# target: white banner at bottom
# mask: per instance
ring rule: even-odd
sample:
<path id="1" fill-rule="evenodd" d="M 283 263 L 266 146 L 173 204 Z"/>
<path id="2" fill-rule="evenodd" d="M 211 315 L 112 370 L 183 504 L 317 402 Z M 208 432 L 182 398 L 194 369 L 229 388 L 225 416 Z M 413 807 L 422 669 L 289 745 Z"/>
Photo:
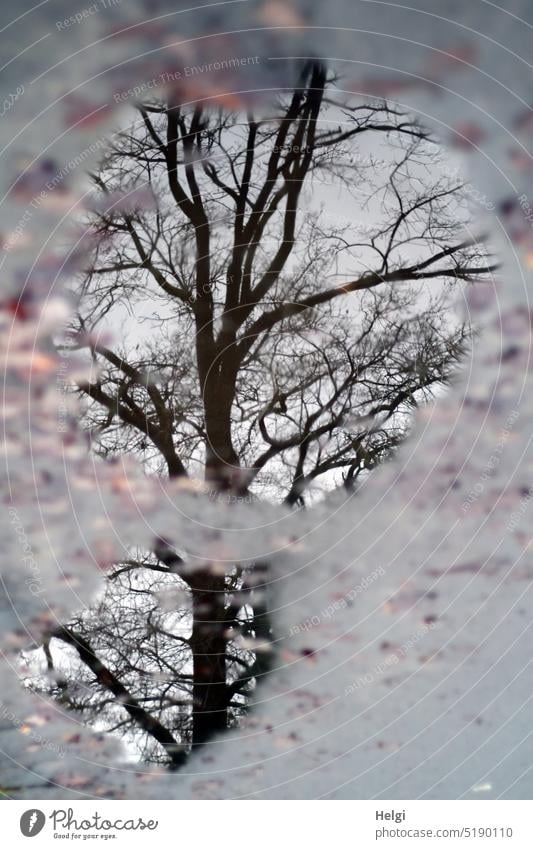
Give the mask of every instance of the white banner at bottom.
<path id="1" fill-rule="evenodd" d="M 2 841 L 5 846 L 13 847 L 31 844 L 35 849 L 72 844 L 97 846 L 142 847 L 153 845 L 207 849 L 222 842 L 230 844 L 235 830 L 256 849 L 278 849 L 298 845 L 310 849 L 320 849 L 337 844 L 344 849 L 353 845 L 354 849 L 370 847 L 448 847 L 493 847 L 497 849 L 533 849 L 533 829 L 530 823 L 530 802 L 526 801 L 172 801 L 151 800 L 113 801 L 85 800 L 81 801 L 7 801 L 3 803 Z"/>

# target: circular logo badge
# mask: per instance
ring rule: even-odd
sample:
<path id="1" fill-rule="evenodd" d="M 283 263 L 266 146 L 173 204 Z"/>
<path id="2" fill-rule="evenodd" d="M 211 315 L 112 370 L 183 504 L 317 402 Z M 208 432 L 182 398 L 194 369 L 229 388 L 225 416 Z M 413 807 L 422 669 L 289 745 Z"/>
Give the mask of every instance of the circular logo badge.
<path id="1" fill-rule="evenodd" d="M 46 819 L 45 815 L 41 810 L 35 809 L 30 809 L 23 813 L 20 820 L 20 829 L 23 835 L 27 837 L 33 837 L 40 833 L 44 826 Z"/>

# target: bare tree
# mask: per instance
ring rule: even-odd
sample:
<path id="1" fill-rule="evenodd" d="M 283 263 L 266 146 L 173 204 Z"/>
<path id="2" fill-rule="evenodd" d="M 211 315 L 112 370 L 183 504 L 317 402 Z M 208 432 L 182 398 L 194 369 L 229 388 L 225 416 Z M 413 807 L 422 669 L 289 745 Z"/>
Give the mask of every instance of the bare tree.
<path id="1" fill-rule="evenodd" d="M 299 84 L 279 99 L 268 115 L 232 115 L 220 110 L 156 101 L 139 105 L 136 125 L 117 134 L 93 179 L 98 202 L 90 223 L 99 243 L 79 286 L 80 310 L 68 347 L 87 348 L 95 365 L 94 378 L 77 386 L 86 400 L 84 421 L 94 450 L 106 459 L 127 452 L 139 456 L 150 474 L 204 477 L 213 492 L 236 498 L 274 498 L 299 506 L 339 483 L 351 488 L 394 449 L 406 434 L 413 409 L 448 381 L 468 339 L 468 330 L 449 310 L 449 287 L 474 282 L 495 269 L 479 239 L 465 234 L 465 210 L 460 183 L 447 177 L 438 148 L 417 122 L 385 102 L 349 104 L 336 102 L 334 81 L 321 64 L 305 66 Z M 161 540 L 153 549 L 116 566 L 104 595 L 95 607 L 52 635 L 77 656 L 77 662 L 61 660 L 61 697 L 127 733 L 138 727 L 161 747 L 144 754 L 180 762 L 183 747 L 196 746 L 239 719 L 256 680 L 268 669 L 268 656 L 252 646 L 269 638 L 268 619 L 254 573 L 237 566 L 227 575 L 185 568 L 187 551 L 174 552 Z M 317 208 L 321 185 L 337 187 L 353 201 L 353 219 L 339 223 Z M 167 583 L 186 594 L 170 611 L 161 607 L 157 596 Z M 106 345 L 102 329 L 121 325 L 125 331 L 119 345 Z M 82 694 L 74 679 L 82 663 L 86 670 Z M 389 152 L 385 160 L 377 158 L 385 143 Z M 48 666 L 55 665 L 48 645 Z"/>

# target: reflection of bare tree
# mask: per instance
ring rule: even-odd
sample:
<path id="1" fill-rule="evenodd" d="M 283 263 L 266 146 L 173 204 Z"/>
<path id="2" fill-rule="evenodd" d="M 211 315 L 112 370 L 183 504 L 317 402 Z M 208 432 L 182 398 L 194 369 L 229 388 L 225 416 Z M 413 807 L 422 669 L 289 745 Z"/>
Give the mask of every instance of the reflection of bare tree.
<path id="1" fill-rule="evenodd" d="M 272 115 L 238 117 L 204 108 L 155 103 L 140 106 L 138 127 L 118 134 L 93 181 L 101 201 L 90 223 L 100 240 L 81 286 L 78 345 L 86 347 L 98 368 L 93 379 L 77 387 L 86 400 L 85 419 L 95 451 L 105 458 L 130 451 L 141 458 L 150 472 L 177 477 L 204 475 L 213 490 L 241 497 L 278 497 L 290 505 L 304 505 L 320 487 L 353 486 L 404 438 L 412 409 L 447 380 L 465 347 L 467 329 L 449 316 L 447 282 L 472 281 L 493 270 L 481 247 L 463 234 L 461 186 L 447 178 L 437 150 L 417 123 L 385 103 L 338 107 L 325 69 L 316 63 L 304 68 L 301 85 L 280 100 Z M 69 675 L 61 695 L 116 730 L 149 732 L 144 756 L 177 759 L 173 742 L 196 746 L 238 720 L 255 681 L 269 665 L 258 644 L 268 638 L 268 624 L 253 568 L 218 575 L 210 568 L 186 569 L 186 542 L 179 557 L 162 543 L 138 561 L 118 564 L 99 603 L 53 636 L 69 645 L 86 668 L 83 686 Z M 312 206 L 320 179 L 353 199 L 354 221 L 340 226 Z M 98 335 L 103 322 L 122 320 L 126 329 L 122 342 L 111 349 Z M 144 186 L 151 188 L 151 205 L 117 202 L 117 195 Z M 160 601 L 160 592 L 173 589 L 185 594 L 168 610 Z M 385 140 L 389 146 L 388 160 L 376 160 Z M 359 156 L 359 150 L 375 150 L 377 155 Z"/>

